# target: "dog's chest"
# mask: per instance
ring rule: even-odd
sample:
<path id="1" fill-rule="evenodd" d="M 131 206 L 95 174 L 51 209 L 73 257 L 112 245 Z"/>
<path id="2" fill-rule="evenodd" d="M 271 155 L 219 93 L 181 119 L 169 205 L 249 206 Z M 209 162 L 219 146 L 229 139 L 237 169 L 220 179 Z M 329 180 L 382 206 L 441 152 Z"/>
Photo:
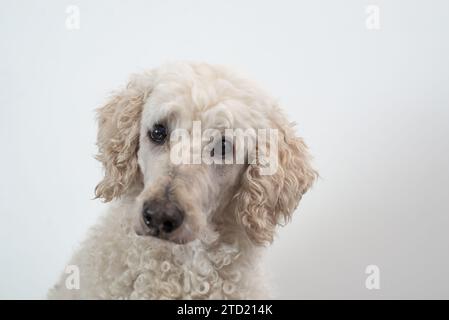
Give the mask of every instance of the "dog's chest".
<path id="1" fill-rule="evenodd" d="M 103 275 L 110 275 L 109 284 L 101 294 L 109 298 L 140 299 L 166 299 L 245 298 L 248 285 L 245 280 L 246 276 L 245 271 L 248 267 L 244 265 L 242 257 L 238 247 L 225 244 L 218 245 L 212 249 L 207 249 L 199 242 L 181 246 L 177 245 L 159 245 L 153 246 L 147 242 L 132 242 L 122 253 L 120 267 L 111 264 Z"/>

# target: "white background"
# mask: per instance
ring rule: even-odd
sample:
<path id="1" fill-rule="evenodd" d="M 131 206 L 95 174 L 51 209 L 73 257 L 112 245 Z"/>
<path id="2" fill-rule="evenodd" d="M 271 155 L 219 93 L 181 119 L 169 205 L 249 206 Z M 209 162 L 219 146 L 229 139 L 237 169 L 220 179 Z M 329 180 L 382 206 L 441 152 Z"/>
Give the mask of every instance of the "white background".
<path id="1" fill-rule="evenodd" d="M 449 5 L 447 1 L 350 0 L 266 1 L 34 1 L 0 0 L 0 298 L 43 298 L 63 269 L 73 250 L 105 207 L 101 202 L 92 200 L 93 190 L 101 175 L 100 165 L 94 160 L 96 127 L 94 109 L 100 105 L 110 91 L 124 84 L 129 74 L 156 66 L 165 61 L 184 59 L 231 65 L 251 75 L 279 99 L 311 148 L 321 178 L 303 200 L 291 224 L 281 230 L 268 255 L 268 266 L 279 298 L 449 298 L 449 81 Z M 365 268 L 372 263 L 380 267 L 381 290 L 367 290 Z M 380 12 L 380 30 L 368 30 L 365 25 L 367 5 L 378 5 Z M 66 29 L 66 7 L 73 4 L 80 9 L 80 30 Z"/>

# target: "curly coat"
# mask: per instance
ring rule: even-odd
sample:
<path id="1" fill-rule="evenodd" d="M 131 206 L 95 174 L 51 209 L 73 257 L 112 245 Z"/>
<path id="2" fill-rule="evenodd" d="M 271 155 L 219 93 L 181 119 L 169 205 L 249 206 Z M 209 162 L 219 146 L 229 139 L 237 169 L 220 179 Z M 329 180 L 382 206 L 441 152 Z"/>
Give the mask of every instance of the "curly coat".
<path id="1" fill-rule="evenodd" d="M 223 67 L 197 63 L 174 63 L 133 76 L 125 88 L 115 93 L 105 105 L 99 109 L 98 158 L 104 168 L 104 177 L 95 189 L 96 197 L 112 203 L 103 219 L 92 230 L 69 264 L 80 267 L 80 290 L 70 290 L 65 287 L 65 273 L 49 294 L 50 298 L 124 299 L 195 299 L 212 298 L 225 299 L 265 298 L 269 295 L 261 259 L 265 246 L 273 241 L 276 226 L 289 221 L 302 196 L 311 186 L 318 173 L 310 166 L 310 157 L 305 143 L 297 136 L 276 102 L 250 81 Z M 201 119 L 208 127 L 257 128 L 273 128 L 278 130 L 278 169 L 273 175 L 260 175 L 260 164 L 256 162 L 215 173 L 203 165 L 174 167 L 164 157 L 164 149 L 156 149 L 146 141 L 148 126 L 162 119 L 175 127 L 184 126 L 187 120 Z M 158 194 L 158 186 L 169 185 L 173 193 L 173 197 L 186 211 L 186 227 L 192 239 L 183 244 L 137 235 L 135 231 L 136 216 L 143 201 L 150 195 Z"/>

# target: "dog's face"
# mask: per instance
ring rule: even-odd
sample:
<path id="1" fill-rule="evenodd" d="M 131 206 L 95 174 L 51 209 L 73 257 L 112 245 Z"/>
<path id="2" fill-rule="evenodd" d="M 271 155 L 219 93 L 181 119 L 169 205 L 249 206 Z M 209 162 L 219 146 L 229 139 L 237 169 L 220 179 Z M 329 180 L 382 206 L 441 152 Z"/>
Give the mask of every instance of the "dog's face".
<path id="1" fill-rule="evenodd" d="M 135 198 L 135 232 L 140 235 L 156 237 L 178 243 L 186 243 L 211 230 L 220 233 L 226 224 L 239 228 L 257 245 L 272 241 L 275 226 L 282 221 L 289 218 L 303 194 L 311 184 L 316 174 L 310 166 L 306 147 L 300 138 L 295 137 L 291 127 L 274 102 L 253 84 L 221 68 L 202 64 L 187 64 L 181 63 L 167 66 L 135 77 L 123 91 L 114 96 L 108 104 L 100 109 L 100 126 L 98 138 L 99 159 L 104 165 L 106 173 L 96 190 L 97 196 L 102 197 L 108 201 L 121 196 L 130 196 Z M 262 167 L 262 160 L 271 162 Z M 274 131 L 273 135 L 267 134 L 266 130 Z M 268 166 L 270 170 L 262 172 Z"/>
<path id="2" fill-rule="evenodd" d="M 165 82 L 161 79 L 159 84 L 154 87 L 150 97 L 143 106 L 139 143 L 138 162 L 143 177 L 143 188 L 137 199 L 137 208 L 142 211 L 136 213 L 136 233 L 144 235 L 150 235 L 180 243 L 191 241 L 210 224 L 214 214 L 223 210 L 231 200 L 236 191 L 240 176 L 245 168 L 245 163 L 224 163 L 223 158 L 233 156 L 234 147 L 233 136 L 225 136 L 225 129 L 230 129 L 232 125 L 228 115 L 219 114 L 223 106 L 219 103 L 212 103 L 200 109 L 192 100 L 187 85 L 181 81 Z M 209 140 L 204 133 L 211 128 L 216 130 L 215 135 L 208 135 Z M 177 91 L 175 85 L 179 85 L 181 90 Z M 196 143 L 198 150 L 193 150 Z M 165 91 L 171 86 L 170 92 Z"/>

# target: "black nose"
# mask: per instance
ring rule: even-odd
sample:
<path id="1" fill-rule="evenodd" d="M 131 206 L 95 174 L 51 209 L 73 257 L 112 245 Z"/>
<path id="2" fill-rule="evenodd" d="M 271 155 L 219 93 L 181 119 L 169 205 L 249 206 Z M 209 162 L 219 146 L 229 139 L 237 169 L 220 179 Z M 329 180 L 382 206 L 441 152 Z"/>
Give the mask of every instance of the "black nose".
<path id="1" fill-rule="evenodd" d="M 167 234 L 172 232 L 178 228 L 182 224 L 184 217 L 184 213 L 175 205 L 169 201 L 155 201 L 148 201 L 144 203 L 142 213 L 143 217 L 143 221 L 150 230 L 154 236 L 159 236 L 161 232 Z"/>

